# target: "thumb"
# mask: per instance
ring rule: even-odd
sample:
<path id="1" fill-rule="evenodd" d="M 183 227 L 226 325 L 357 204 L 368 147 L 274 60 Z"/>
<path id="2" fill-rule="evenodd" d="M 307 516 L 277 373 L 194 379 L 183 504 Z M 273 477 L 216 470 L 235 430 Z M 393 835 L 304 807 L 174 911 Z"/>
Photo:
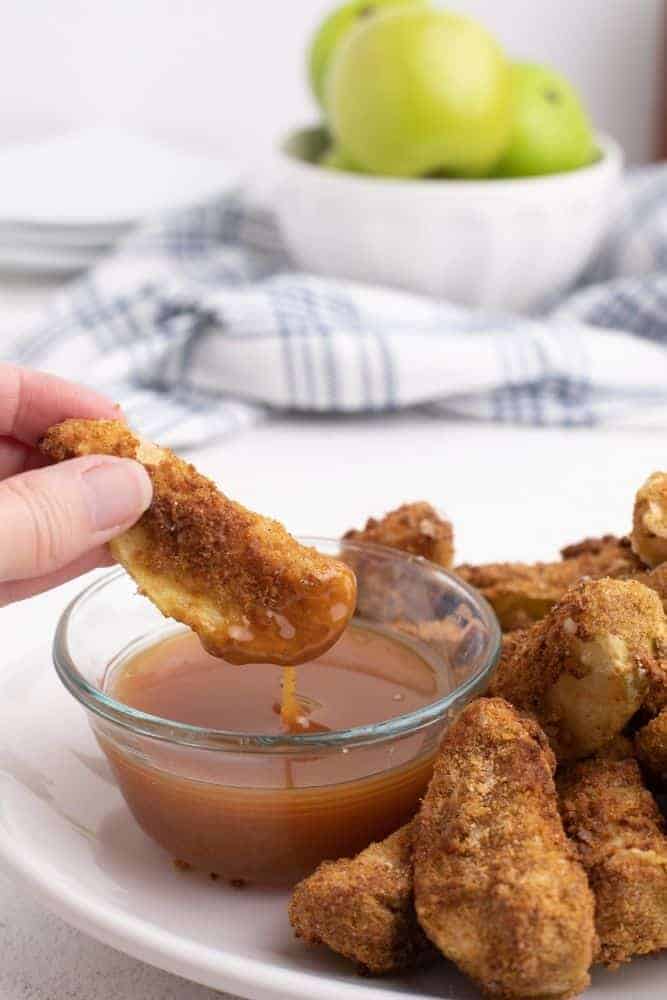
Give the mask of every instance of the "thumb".
<path id="1" fill-rule="evenodd" d="M 147 471 L 138 463 L 127 459 L 91 455 L 16 476 L 0 483 L 0 581 L 23 580 L 54 572 L 128 529 L 151 503 L 152 487 Z"/>

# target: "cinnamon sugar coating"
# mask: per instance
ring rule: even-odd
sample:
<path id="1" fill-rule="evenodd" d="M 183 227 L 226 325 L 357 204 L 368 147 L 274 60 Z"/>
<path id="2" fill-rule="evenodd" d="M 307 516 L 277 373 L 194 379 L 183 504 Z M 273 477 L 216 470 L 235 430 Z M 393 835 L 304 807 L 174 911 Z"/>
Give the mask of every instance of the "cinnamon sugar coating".
<path id="1" fill-rule="evenodd" d="M 489 693 L 506 699 L 521 709 L 534 715 L 545 729 L 559 758 L 565 760 L 593 753 L 615 737 L 640 707 L 649 693 L 649 676 L 658 670 L 667 627 L 662 604 L 655 593 L 635 581 L 603 579 L 585 581 L 570 589 L 545 619 L 507 641 L 496 673 L 490 683 Z"/>
<path id="2" fill-rule="evenodd" d="M 415 905 L 421 925 L 443 954 L 474 979 L 487 995 L 507 1000 L 576 997 L 589 983 L 588 971 L 596 945 L 593 899 L 584 872 L 566 838 L 559 814 L 553 778 L 554 760 L 545 737 L 537 725 L 501 699 L 480 699 L 467 706 L 445 736 L 433 778 L 418 817 L 415 845 Z"/>
<path id="3" fill-rule="evenodd" d="M 381 519 L 369 518 L 363 530 L 350 529 L 343 535 L 344 540 L 366 542 L 383 545 L 420 556 L 447 568 L 452 567 L 454 554 L 453 528 L 450 522 L 440 516 L 428 502 L 414 502 L 405 504 L 385 515 Z"/>
<path id="4" fill-rule="evenodd" d="M 289 905 L 289 918 L 298 937 L 311 944 L 325 944 L 332 950 L 357 963 L 364 972 L 377 975 L 408 970 L 432 957 L 433 950 L 418 924 L 414 911 L 412 858 L 413 824 L 408 824 L 380 843 L 372 844 L 354 858 L 323 862 L 314 873 L 296 886 Z"/>
<path id="5" fill-rule="evenodd" d="M 631 538 L 633 550 L 647 566 L 654 568 L 667 560 L 667 472 L 654 472 L 637 492 L 633 512 L 633 526 Z"/>
<path id="6" fill-rule="evenodd" d="M 230 500 L 192 466 L 169 451 L 141 440 L 119 421 L 68 420 L 50 429 L 41 442 L 42 452 L 57 462 L 80 455 L 97 453 L 135 459 L 145 465 L 153 484 L 153 502 L 134 527 L 109 544 L 113 555 L 137 581 L 142 592 L 166 614 L 192 627 L 210 653 L 236 663 L 254 662 L 299 663 L 312 658 L 334 644 L 353 613 L 356 591 L 354 573 L 343 563 L 298 544 L 279 523 L 263 517 Z"/>
<path id="7" fill-rule="evenodd" d="M 644 786 L 638 763 L 628 754 L 624 755 L 615 748 L 610 753 L 603 751 L 595 757 L 563 769 L 557 777 L 560 805 L 565 828 L 587 873 L 596 901 L 596 927 L 600 944 L 596 959 L 612 967 L 628 961 L 634 956 L 647 954 L 667 947 L 667 841 L 663 819 L 653 797 Z"/>
<path id="8" fill-rule="evenodd" d="M 456 568 L 455 572 L 468 583 L 480 591 L 493 607 L 505 632 L 525 628 L 542 619 L 560 599 L 568 588 L 583 578 L 625 577 L 642 569 L 642 564 L 632 552 L 628 540 L 609 535 L 598 539 L 587 539 L 563 549 L 563 560 L 559 562 L 529 564 L 513 562 L 473 565 L 465 564 Z"/>

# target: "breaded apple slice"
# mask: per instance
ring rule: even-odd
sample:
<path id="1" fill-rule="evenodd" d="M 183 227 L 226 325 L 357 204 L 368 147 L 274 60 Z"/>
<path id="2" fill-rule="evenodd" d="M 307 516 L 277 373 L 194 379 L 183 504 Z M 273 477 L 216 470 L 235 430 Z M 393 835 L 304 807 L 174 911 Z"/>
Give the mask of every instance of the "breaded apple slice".
<path id="1" fill-rule="evenodd" d="M 630 575 L 626 578 L 634 579 L 655 591 L 659 596 L 664 606 L 667 610 L 667 563 L 662 563 L 650 570 L 644 570 Z"/>
<path id="2" fill-rule="evenodd" d="M 629 754 L 616 745 L 593 758 L 559 770 L 557 782 L 564 825 L 587 873 L 596 901 L 596 927 L 600 944 L 596 959 L 614 968 L 636 956 L 667 948 L 667 841 L 663 819 L 653 797 L 644 786 L 638 764 Z"/>
<path id="3" fill-rule="evenodd" d="M 289 918 L 298 937 L 311 944 L 325 944 L 332 950 L 355 962 L 365 971 L 376 975 L 408 970 L 424 961 L 434 953 L 416 919 L 413 902 L 412 846 L 412 824 L 408 824 L 381 842 L 372 844 L 354 858 L 323 862 L 314 873 L 295 887 L 289 906 Z"/>
<path id="4" fill-rule="evenodd" d="M 111 552 L 137 582 L 140 589 L 165 615 L 191 626 L 209 652 L 232 663 L 263 662 L 298 664 L 321 654 L 338 639 L 355 608 L 356 582 L 352 569 L 343 563 L 298 544 L 280 524 L 252 512 L 226 497 L 212 482 L 172 452 L 140 439 L 120 421 L 68 420 L 49 429 L 39 446 L 44 454 L 57 462 L 86 454 L 104 454 L 135 459 L 145 465 L 153 484 L 153 502 L 135 526 L 110 544 Z"/>
<path id="5" fill-rule="evenodd" d="M 654 472 L 637 492 L 634 507 L 631 540 L 633 550 L 646 565 L 653 568 L 667 561 L 667 472 Z"/>
<path id="6" fill-rule="evenodd" d="M 413 502 L 399 507 L 378 520 L 369 518 L 363 530 L 349 530 L 343 537 L 343 557 L 354 570 L 358 583 L 358 613 L 367 619 L 378 621 L 425 621 L 440 617 L 443 589 L 441 580 L 436 572 L 418 572 L 413 562 L 406 560 L 387 560 L 386 555 L 369 546 L 381 546 L 426 559 L 448 570 L 453 560 L 453 531 L 451 523 L 443 518 L 427 502 Z M 365 548 L 355 549 L 356 543 L 360 543 Z"/>
<path id="7" fill-rule="evenodd" d="M 468 705 L 445 735 L 432 780 L 416 821 L 414 864 L 415 905 L 419 921 L 433 943 L 489 995 L 508 1000 L 576 997 L 589 983 L 588 971 L 596 945 L 593 898 L 583 869 L 565 835 L 559 813 L 553 778 L 555 762 L 542 730 L 501 699 L 480 699 Z"/>
<path id="8" fill-rule="evenodd" d="M 655 593 L 637 582 L 603 579 L 585 581 L 571 588 L 544 619 L 507 642 L 496 673 L 489 686 L 489 694 L 503 697 L 522 710 L 531 713 L 546 730 L 559 761 L 590 755 L 612 740 L 641 706 L 649 691 L 650 678 L 658 669 L 667 626 L 661 601 Z"/>
<path id="9" fill-rule="evenodd" d="M 362 530 L 351 529 L 342 537 L 346 540 L 366 542 L 382 545 L 423 557 L 448 569 L 453 565 L 454 551 L 453 528 L 451 522 L 441 517 L 429 503 L 423 501 L 404 504 L 385 515 L 381 519 L 369 518 Z"/>
<path id="10" fill-rule="evenodd" d="M 635 736 L 635 748 L 638 759 L 649 774 L 664 785 L 667 780 L 667 708 L 661 711 L 655 718 L 651 720 L 638 731 Z"/>
<path id="11" fill-rule="evenodd" d="M 455 569 L 456 574 L 481 592 L 494 609 L 504 632 L 525 628 L 542 619 L 561 598 L 567 589 L 583 578 L 626 577 L 642 569 L 642 565 L 631 549 L 628 540 L 609 535 L 598 539 L 588 539 L 562 549 L 563 560 L 558 562 L 529 564 L 513 562 L 472 565 L 464 564 Z"/>

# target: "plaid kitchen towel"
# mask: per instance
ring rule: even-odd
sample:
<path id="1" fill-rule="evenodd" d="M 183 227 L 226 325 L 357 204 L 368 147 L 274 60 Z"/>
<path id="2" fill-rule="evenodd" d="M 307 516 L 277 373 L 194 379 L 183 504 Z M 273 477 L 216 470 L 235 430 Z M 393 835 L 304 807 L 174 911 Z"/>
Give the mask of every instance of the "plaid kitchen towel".
<path id="1" fill-rule="evenodd" d="M 223 433 L 234 431 L 275 410 L 327 413 L 371 413 L 421 405 L 445 417 L 500 421 L 529 425 L 667 424 L 667 167 L 641 170 L 627 180 L 624 211 L 579 288 L 547 312 L 532 318 L 490 315 L 396 291 L 301 273 L 292 269 L 272 213 L 249 205 L 237 191 L 146 226 L 95 269 L 62 293 L 41 325 L 5 347 L 4 357 L 96 386 L 122 403 L 131 422 L 146 434 L 177 447 L 193 447 Z"/>

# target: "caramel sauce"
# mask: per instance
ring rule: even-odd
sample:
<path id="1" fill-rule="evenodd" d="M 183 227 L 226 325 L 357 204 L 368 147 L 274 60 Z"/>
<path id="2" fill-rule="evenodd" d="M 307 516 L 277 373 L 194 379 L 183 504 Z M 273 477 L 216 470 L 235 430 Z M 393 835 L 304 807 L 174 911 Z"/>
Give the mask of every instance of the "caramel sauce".
<path id="1" fill-rule="evenodd" d="M 206 652 L 195 635 L 185 631 L 149 647 L 114 670 L 105 687 L 116 700 L 152 715 L 204 728 L 267 735 L 290 732 L 344 729 L 375 723 L 412 711 L 437 696 L 437 686 L 433 669 L 412 647 L 381 632 L 352 625 L 332 648 L 306 665 L 282 668 L 273 664 L 232 665 Z"/>
<path id="2" fill-rule="evenodd" d="M 281 702 L 279 710 L 282 723 L 288 732 L 296 733 L 303 730 L 303 714 L 300 710 L 297 694 L 297 678 L 295 666 L 283 667 L 281 686 Z"/>
<path id="3" fill-rule="evenodd" d="M 411 817 L 428 783 L 437 746 L 436 733 L 417 733 L 395 740 L 358 747 L 312 747 L 271 754 L 235 748 L 219 753 L 136 737 L 129 748 L 102 722 L 96 722 L 96 732 L 133 814 L 145 831 L 174 857 L 224 877 L 271 884 L 291 884 L 323 860 L 353 854 L 373 840 L 382 838 Z M 412 711 L 442 695 L 444 682 L 408 638 L 404 642 L 384 632 L 351 624 L 333 647 L 310 663 L 285 670 L 270 664 L 236 667 L 208 654 L 191 632 L 180 632 L 137 653 L 115 666 L 107 679 L 106 690 L 119 701 L 150 714 L 201 727 L 262 735 L 347 729 L 383 721 Z"/>

